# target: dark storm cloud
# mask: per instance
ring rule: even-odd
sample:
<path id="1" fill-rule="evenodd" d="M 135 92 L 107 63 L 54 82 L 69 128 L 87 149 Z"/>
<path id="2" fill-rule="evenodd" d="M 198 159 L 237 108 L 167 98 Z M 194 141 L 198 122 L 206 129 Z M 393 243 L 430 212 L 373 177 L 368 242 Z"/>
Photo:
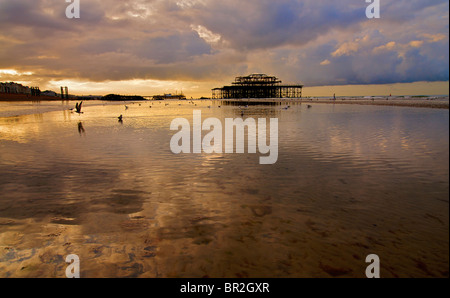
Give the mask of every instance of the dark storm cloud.
<path id="1" fill-rule="evenodd" d="M 352 25 L 357 26 L 365 17 L 365 5 L 360 5 L 353 9 L 348 5 L 350 1 L 330 1 L 271 1 L 267 0 L 249 1 L 221 1 L 205 8 L 207 13 L 196 16 L 201 24 L 221 35 L 235 47 L 239 49 L 251 49 L 270 48 L 293 44 L 302 45 L 307 43 L 333 28 L 345 28 Z"/>

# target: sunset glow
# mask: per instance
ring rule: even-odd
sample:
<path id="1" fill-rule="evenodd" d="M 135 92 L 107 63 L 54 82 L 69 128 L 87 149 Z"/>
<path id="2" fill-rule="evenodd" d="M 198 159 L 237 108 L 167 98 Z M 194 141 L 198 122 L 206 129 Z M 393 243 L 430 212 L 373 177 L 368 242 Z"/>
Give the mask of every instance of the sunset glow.
<path id="1" fill-rule="evenodd" d="M 80 19 L 68 19 L 64 13 L 68 4 L 64 1 L 16 1 L 0 0 L 0 81 L 13 81 L 46 89 L 57 90 L 61 84 L 66 84 L 74 95 L 91 94 L 101 95 L 112 93 L 149 95 L 165 92 L 184 91 L 188 97 L 211 96 L 211 89 L 230 82 L 235 76 L 253 73 L 266 73 L 277 76 L 285 82 L 305 84 L 305 96 L 330 96 L 334 93 L 359 96 L 385 94 L 421 95 L 448 94 L 449 66 L 448 1 L 382 1 L 380 19 L 368 19 L 365 14 L 366 1 L 265 1 L 165 0 L 103 1 L 80 1 Z"/>

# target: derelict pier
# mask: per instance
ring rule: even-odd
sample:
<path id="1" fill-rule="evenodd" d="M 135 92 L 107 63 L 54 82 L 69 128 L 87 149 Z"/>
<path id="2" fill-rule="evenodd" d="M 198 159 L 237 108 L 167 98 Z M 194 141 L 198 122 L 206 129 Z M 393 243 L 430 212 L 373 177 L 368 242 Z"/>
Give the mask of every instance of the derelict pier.
<path id="1" fill-rule="evenodd" d="M 274 76 L 269 76 L 265 74 L 253 74 L 246 76 L 236 77 L 235 81 L 233 82 L 231 86 L 225 86 L 221 88 L 216 88 L 212 89 L 212 99 L 231 99 L 254 98 L 301 98 L 303 85 L 295 84 L 282 84 L 281 80 Z"/>

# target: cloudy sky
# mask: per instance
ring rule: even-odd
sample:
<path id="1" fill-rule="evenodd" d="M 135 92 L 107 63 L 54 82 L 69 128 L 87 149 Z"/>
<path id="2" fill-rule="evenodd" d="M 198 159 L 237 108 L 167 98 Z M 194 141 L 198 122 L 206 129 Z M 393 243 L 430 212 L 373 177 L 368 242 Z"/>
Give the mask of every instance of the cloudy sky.
<path id="1" fill-rule="evenodd" d="M 15 81 L 57 91 L 60 86 L 68 86 L 72 94 L 102 94 L 113 93 L 151 95 L 166 92 L 183 91 L 188 97 L 211 96 L 211 89 L 231 83 L 235 76 L 256 73 L 264 73 L 277 76 L 286 83 L 303 83 L 305 95 L 327 96 L 337 91 L 339 95 L 374 95 L 394 93 L 401 94 L 448 94 L 449 68 L 449 0 L 381 0 L 381 19 L 368 19 L 365 12 L 368 4 L 362 0 L 80 0 L 80 19 L 68 19 L 65 14 L 68 3 L 63 0 L 0 0 L 0 81 Z"/>

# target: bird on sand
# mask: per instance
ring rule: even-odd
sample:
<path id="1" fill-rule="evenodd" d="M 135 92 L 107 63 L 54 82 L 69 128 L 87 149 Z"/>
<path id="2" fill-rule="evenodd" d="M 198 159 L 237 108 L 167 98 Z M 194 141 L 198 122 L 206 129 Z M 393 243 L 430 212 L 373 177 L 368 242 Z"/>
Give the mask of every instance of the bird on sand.
<path id="1" fill-rule="evenodd" d="M 118 118 L 120 122 L 121 120 L 122 122 L 123 117 L 121 114 Z"/>

